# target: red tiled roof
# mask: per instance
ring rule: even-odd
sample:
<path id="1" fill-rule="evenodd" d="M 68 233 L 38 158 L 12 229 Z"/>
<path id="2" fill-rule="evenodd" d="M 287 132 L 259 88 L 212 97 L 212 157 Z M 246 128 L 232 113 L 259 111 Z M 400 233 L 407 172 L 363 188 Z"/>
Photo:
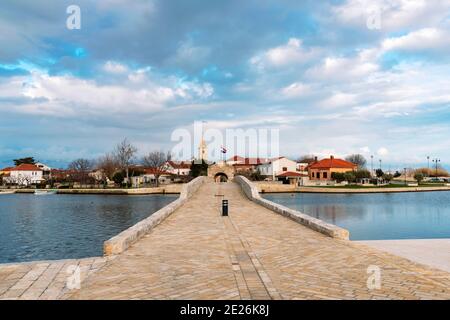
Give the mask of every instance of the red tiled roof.
<path id="1" fill-rule="evenodd" d="M 177 169 L 190 169 L 192 164 L 190 163 L 192 162 L 188 162 L 182 161 L 180 162 L 168 161 L 168 163 L 172 168 Z"/>
<path id="2" fill-rule="evenodd" d="M 5 172 L 9 172 L 14 168 L 12 167 L 7 167 L 3 169 L 0 169 L 0 171 Z"/>
<path id="3" fill-rule="evenodd" d="M 10 170 L 12 171 L 43 171 L 43 170 L 35 165 L 31 164 L 22 164 L 20 165 L 15 167 Z"/>
<path id="4" fill-rule="evenodd" d="M 287 171 L 289 172 L 284 172 L 280 174 L 277 175 L 277 177 L 306 177 L 309 175 L 299 173 L 297 172 L 293 172 Z"/>
<path id="5" fill-rule="evenodd" d="M 145 168 L 142 170 L 146 173 L 144 174 L 153 174 L 157 173 L 161 175 L 172 175 L 171 173 L 164 171 L 158 170 L 155 168 Z"/>
<path id="6" fill-rule="evenodd" d="M 268 160 L 264 158 L 245 158 L 236 155 L 226 161 L 233 161 L 240 162 L 234 165 L 256 165 L 266 163 L 268 162 Z"/>
<path id="7" fill-rule="evenodd" d="M 331 157 L 331 158 L 321 160 L 310 165 L 309 168 L 312 169 L 324 169 L 337 168 L 341 168 L 356 169 L 357 165 L 348 161 Z"/>

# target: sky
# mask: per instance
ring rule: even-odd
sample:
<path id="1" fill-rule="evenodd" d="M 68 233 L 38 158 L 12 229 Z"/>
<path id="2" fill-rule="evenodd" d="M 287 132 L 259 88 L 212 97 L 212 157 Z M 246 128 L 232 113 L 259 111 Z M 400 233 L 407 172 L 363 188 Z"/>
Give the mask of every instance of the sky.
<path id="1" fill-rule="evenodd" d="M 75 158 L 95 158 L 109 151 L 125 137 L 138 147 L 141 154 L 154 150 L 170 150 L 175 143 L 170 138 L 175 129 L 192 127 L 194 121 L 206 121 L 207 128 L 228 129 L 270 128 L 279 130 L 281 154 L 294 158 L 306 154 L 343 156 L 359 152 L 367 158 L 381 159 L 384 166 L 391 168 L 427 165 L 427 156 L 440 159 L 446 167 L 450 162 L 450 0 L 380 0 L 305 1 L 291 0 L 169 0 L 104 0 L 100 1 L 72 0 L 2 0 L 0 6 L 0 166 L 11 165 L 12 159 L 29 156 L 61 168 Z M 67 6 L 77 4 L 81 10 L 80 29 L 67 29 Z"/>

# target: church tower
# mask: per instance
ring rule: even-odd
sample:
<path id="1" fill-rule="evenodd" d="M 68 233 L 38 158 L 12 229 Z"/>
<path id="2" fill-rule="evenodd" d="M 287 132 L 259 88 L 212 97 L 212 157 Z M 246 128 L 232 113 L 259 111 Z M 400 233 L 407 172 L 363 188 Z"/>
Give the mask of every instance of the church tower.
<path id="1" fill-rule="evenodd" d="M 200 160 L 204 160 L 206 163 L 208 159 L 207 158 L 208 153 L 207 149 L 207 145 L 205 141 L 204 142 L 203 133 L 202 136 L 198 150 L 199 151 L 198 155 L 198 159 Z"/>

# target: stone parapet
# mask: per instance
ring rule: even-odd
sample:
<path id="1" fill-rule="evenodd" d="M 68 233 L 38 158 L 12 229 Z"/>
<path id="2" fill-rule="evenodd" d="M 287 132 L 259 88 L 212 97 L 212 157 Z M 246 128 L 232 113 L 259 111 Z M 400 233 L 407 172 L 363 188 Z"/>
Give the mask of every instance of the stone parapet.
<path id="1" fill-rule="evenodd" d="M 242 176 L 236 176 L 234 179 L 241 187 L 245 195 L 251 200 L 269 209 L 282 215 L 307 227 L 311 229 L 331 237 L 344 240 L 349 240 L 349 234 L 348 230 L 336 226 L 289 208 L 268 200 L 262 198 L 260 195 L 256 186 L 246 178 Z"/>
<path id="2" fill-rule="evenodd" d="M 110 239 L 104 242 L 104 255 L 107 256 L 121 253 L 141 238 L 152 229 L 158 225 L 177 209 L 183 205 L 198 189 L 205 181 L 206 177 L 197 177 L 197 178 L 188 183 L 183 185 L 181 189 L 180 197 L 176 200 L 154 213 L 149 217 L 143 220 Z"/>

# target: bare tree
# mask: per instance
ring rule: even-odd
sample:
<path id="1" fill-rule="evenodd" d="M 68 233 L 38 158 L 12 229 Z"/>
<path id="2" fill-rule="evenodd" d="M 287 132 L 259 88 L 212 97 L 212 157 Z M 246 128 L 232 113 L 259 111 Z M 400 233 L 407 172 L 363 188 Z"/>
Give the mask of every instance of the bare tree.
<path id="1" fill-rule="evenodd" d="M 93 165 L 92 161 L 87 159 L 80 158 L 71 162 L 68 166 L 69 169 L 71 170 L 83 172 L 87 172 L 92 169 Z"/>
<path id="2" fill-rule="evenodd" d="M 74 171 L 74 179 L 83 184 L 85 183 L 89 176 L 89 171 L 92 170 L 93 166 L 93 161 L 86 159 L 80 158 L 73 161 L 68 165 L 68 169 Z"/>
<path id="3" fill-rule="evenodd" d="M 302 155 L 304 156 L 300 156 L 297 160 L 298 163 L 304 163 L 311 164 L 315 162 L 317 157 L 314 155 Z"/>
<path id="4" fill-rule="evenodd" d="M 357 165 L 359 169 L 361 169 L 365 168 L 367 161 L 362 154 L 353 154 L 346 157 L 345 160 L 355 164 Z"/>
<path id="5" fill-rule="evenodd" d="M 159 184 L 159 178 L 164 171 L 165 173 L 166 163 L 170 157 L 170 153 L 166 153 L 159 151 L 153 151 L 143 157 L 142 162 L 144 166 L 151 168 L 156 180 L 156 186 L 160 185 Z"/>
<path id="6" fill-rule="evenodd" d="M 127 186 L 129 182 L 129 168 L 135 158 L 135 154 L 137 153 L 137 148 L 134 146 L 125 138 L 124 140 L 117 145 L 115 150 L 114 153 L 114 157 L 118 164 L 121 169 L 125 170 L 126 176 Z"/>
<path id="7" fill-rule="evenodd" d="M 97 161 L 97 169 L 102 171 L 103 175 L 109 179 L 112 180 L 112 178 L 114 174 L 117 170 L 119 166 L 115 158 L 112 154 L 108 153 L 100 157 Z"/>

